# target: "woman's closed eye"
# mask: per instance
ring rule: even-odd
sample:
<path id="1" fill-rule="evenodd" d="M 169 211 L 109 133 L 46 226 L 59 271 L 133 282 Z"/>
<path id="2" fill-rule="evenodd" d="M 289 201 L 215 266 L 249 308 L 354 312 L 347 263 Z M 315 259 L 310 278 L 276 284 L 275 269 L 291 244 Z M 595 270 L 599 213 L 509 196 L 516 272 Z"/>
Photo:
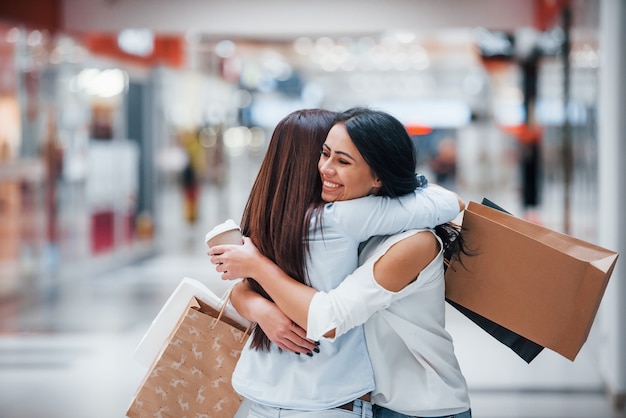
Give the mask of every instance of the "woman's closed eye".
<path id="1" fill-rule="evenodd" d="M 322 159 L 327 160 L 331 158 L 331 152 L 323 149 L 320 153 L 322 157 Z M 350 165 L 352 162 L 347 159 L 341 158 L 339 158 L 336 160 L 339 164 L 344 165 Z"/>

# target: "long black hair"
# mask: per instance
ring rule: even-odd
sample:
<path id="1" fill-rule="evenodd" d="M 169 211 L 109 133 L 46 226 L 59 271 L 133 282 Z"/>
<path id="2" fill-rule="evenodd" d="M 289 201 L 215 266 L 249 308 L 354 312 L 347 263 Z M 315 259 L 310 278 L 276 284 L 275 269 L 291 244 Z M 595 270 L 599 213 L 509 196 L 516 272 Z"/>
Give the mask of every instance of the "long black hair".
<path id="1" fill-rule="evenodd" d="M 382 185 L 378 194 L 383 196 L 396 197 L 410 193 L 418 187 L 426 187 L 427 181 L 420 181 L 420 176 L 416 176 L 417 154 L 414 144 L 405 127 L 397 118 L 383 111 L 360 107 L 355 107 L 340 113 L 335 117 L 335 123 L 343 123 L 351 139 L 371 169 L 381 181 Z M 459 225 L 450 222 L 435 226 L 434 231 L 442 239 L 445 264 L 445 269 L 453 258 L 460 259 L 460 253 L 470 255 L 471 253 L 463 239 Z"/>

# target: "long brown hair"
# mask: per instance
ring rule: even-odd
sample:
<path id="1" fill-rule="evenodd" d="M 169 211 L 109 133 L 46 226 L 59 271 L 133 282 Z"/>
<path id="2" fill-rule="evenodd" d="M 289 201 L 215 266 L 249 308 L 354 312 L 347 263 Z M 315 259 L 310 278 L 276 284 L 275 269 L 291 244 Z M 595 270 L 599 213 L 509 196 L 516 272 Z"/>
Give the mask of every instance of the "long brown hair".
<path id="1" fill-rule="evenodd" d="M 293 112 L 280 121 L 274 131 L 242 216 L 241 227 L 243 234 L 250 237 L 261 253 L 270 259 L 291 277 L 302 283 L 309 284 L 306 275 L 306 254 L 308 250 L 308 239 L 309 225 L 312 213 L 311 208 L 322 205 L 321 194 L 321 182 L 317 167 L 320 151 L 333 122 L 335 112 L 321 109 L 307 109 Z M 252 337 L 251 347 L 260 350 L 269 350 L 270 340 L 259 326 L 255 326 Z M 248 279 L 255 290 L 266 298 L 272 300 L 258 283 L 252 279 Z"/>

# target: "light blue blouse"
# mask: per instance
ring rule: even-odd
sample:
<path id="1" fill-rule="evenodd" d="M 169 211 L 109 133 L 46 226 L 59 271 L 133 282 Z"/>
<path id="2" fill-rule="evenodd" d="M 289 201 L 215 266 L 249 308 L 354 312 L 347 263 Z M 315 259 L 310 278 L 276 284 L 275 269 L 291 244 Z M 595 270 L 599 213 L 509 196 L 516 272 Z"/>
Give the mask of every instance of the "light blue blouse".
<path id="1" fill-rule="evenodd" d="M 358 326 L 338 337 L 334 343 L 322 340 L 319 347 L 321 352 L 311 356 L 282 352 L 273 344 L 270 351 L 257 351 L 250 348 L 250 338 L 244 349 L 235 369 L 232 380 L 233 387 L 241 395 L 255 402 L 274 407 L 303 410 L 319 410 L 333 408 L 351 401 L 374 389 L 374 376 L 365 341 L 363 326 Z M 393 234 L 409 229 L 432 227 L 452 220 L 460 213 L 456 194 L 444 189 L 430 186 L 425 188 L 416 189 L 414 193 L 395 199 L 373 196 L 327 204 L 322 213 L 322 229 L 315 228 L 316 219 L 311 219 L 310 234 L 310 256 L 307 261 L 307 273 L 313 287 L 322 291 L 328 291 L 336 287 L 349 274 L 358 267 L 358 245 L 372 236 Z"/>

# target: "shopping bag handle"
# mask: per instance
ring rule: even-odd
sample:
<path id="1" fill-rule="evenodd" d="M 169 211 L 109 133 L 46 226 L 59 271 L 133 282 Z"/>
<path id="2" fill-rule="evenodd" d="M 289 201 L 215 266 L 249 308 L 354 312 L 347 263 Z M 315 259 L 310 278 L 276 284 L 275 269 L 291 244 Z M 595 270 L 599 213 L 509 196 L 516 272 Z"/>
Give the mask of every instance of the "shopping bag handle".
<path id="1" fill-rule="evenodd" d="M 212 325 L 212 330 L 221 319 L 229 302 L 232 291 L 235 285 L 233 285 L 227 290 L 225 294 L 222 298 L 222 302 L 217 318 L 215 318 Z M 245 338 L 249 333 L 251 328 L 252 322 L 250 322 L 247 327 L 245 331 L 242 335 L 239 342 L 242 343 L 244 342 Z"/>

